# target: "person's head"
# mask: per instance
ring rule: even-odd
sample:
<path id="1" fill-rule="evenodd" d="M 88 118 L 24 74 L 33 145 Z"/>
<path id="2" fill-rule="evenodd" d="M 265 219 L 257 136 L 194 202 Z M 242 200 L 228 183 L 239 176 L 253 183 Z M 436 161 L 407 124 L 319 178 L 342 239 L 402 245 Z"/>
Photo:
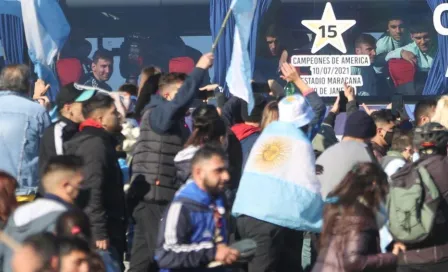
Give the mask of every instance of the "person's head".
<path id="1" fill-rule="evenodd" d="M 96 79 L 100 81 L 108 81 L 112 75 L 113 71 L 113 56 L 111 52 L 107 50 L 101 49 L 95 52 L 93 56 L 92 69 L 92 71 Z"/>
<path id="2" fill-rule="evenodd" d="M 351 140 L 368 143 L 376 134 L 377 128 L 375 123 L 371 116 L 369 116 L 366 112 L 362 111 L 357 111 L 348 116 L 346 121 L 344 130 L 343 139 L 344 141 Z"/>
<path id="3" fill-rule="evenodd" d="M 445 127 L 446 128 L 448 128 L 448 96 L 442 96 L 438 101 L 435 110 L 434 115 L 431 119 L 431 122 L 435 122 L 439 123 Z"/>
<path id="4" fill-rule="evenodd" d="M 411 36 L 413 40 L 422 52 L 428 52 L 431 48 L 433 44 L 433 35 L 432 26 L 430 26 L 430 24 L 423 23 L 419 23 L 421 24 L 416 24 L 412 25 L 409 29 Z"/>
<path id="5" fill-rule="evenodd" d="M 405 27 L 404 20 L 399 16 L 392 16 L 394 17 L 390 17 L 387 24 L 387 32 L 391 38 L 392 37 L 394 40 L 399 41 L 400 41 L 405 33 Z"/>
<path id="6" fill-rule="evenodd" d="M 192 171 L 192 178 L 200 188 L 213 195 L 217 195 L 223 192 L 230 178 L 228 167 L 227 156 L 225 152 L 221 147 L 212 145 L 206 145 L 195 153 L 191 163 Z"/>
<path id="7" fill-rule="evenodd" d="M 30 88 L 30 71 L 28 66 L 24 65 L 9 65 L 2 69 L 0 76 L 0 91 L 14 91 L 22 93 L 27 93 Z"/>
<path id="8" fill-rule="evenodd" d="M 260 126 L 263 114 L 263 111 L 267 103 L 266 99 L 263 95 L 258 93 L 253 93 L 254 99 L 254 106 L 250 114 L 248 112 L 248 104 L 245 100 L 241 101 L 241 116 L 243 121 L 248 124 L 255 126 Z"/>
<path id="9" fill-rule="evenodd" d="M 162 73 L 161 72 L 160 68 L 153 66 L 149 67 L 147 67 L 143 68 L 140 75 L 139 84 L 139 93 L 143 86 L 148 79 L 152 76 L 158 74 Z"/>
<path id="10" fill-rule="evenodd" d="M 51 157 L 44 169 L 42 176 L 42 182 L 45 192 L 56 195 L 69 203 L 74 203 L 74 202 L 78 195 L 84 178 L 81 172 L 81 168 L 83 167 L 83 163 L 82 158 L 72 155 L 62 155 Z"/>
<path id="11" fill-rule="evenodd" d="M 71 210 L 65 212 L 59 216 L 56 222 L 55 231 L 58 236 L 63 236 L 67 237 L 72 236 L 82 238 L 88 241 L 90 241 L 92 237 L 89 219 L 85 213 L 80 210 Z"/>
<path id="12" fill-rule="evenodd" d="M 120 117 L 112 97 L 108 95 L 98 94 L 93 97 L 87 101 L 83 103 L 83 115 L 86 120 L 91 119 L 102 125 L 105 130 L 111 133 L 117 132 L 121 130 Z"/>
<path id="13" fill-rule="evenodd" d="M 261 123 L 261 130 L 263 130 L 271 123 L 278 120 L 279 118 L 279 111 L 278 102 L 276 101 L 270 101 L 266 106 L 263 111 L 263 115 Z"/>
<path id="14" fill-rule="evenodd" d="M 126 84 L 121 85 L 118 90 L 119 92 L 123 92 L 129 95 L 130 96 L 137 96 L 138 92 L 138 87 L 136 85 L 128 83 L 124 83 Z"/>
<path id="15" fill-rule="evenodd" d="M 391 149 L 389 150 L 393 151 L 400 152 L 404 158 L 408 161 L 412 159 L 412 156 L 414 152 L 413 143 L 413 137 L 412 133 L 408 132 L 409 133 L 404 133 L 400 130 L 396 130 L 393 137 L 392 142 Z"/>
<path id="16" fill-rule="evenodd" d="M 434 115 L 437 104 L 437 101 L 433 100 L 422 100 L 417 103 L 415 107 L 414 114 L 415 121 L 417 126 L 421 126 L 425 124 L 430 122 Z"/>
<path id="17" fill-rule="evenodd" d="M 371 63 L 373 64 L 376 54 L 376 41 L 374 37 L 372 35 L 368 34 L 361 34 L 355 41 L 355 51 L 357 55 L 365 55 L 369 56 Z"/>
<path id="18" fill-rule="evenodd" d="M 392 142 L 394 131 L 395 126 L 394 117 L 391 111 L 389 110 L 384 110 L 384 109 L 372 113 L 371 116 L 373 119 L 375 123 L 377 128 L 375 137 L 377 144 L 379 144 L 383 146 L 389 146 L 393 143 Z"/>
<path id="19" fill-rule="evenodd" d="M 86 101 L 93 97 L 97 93 L 93 90 L 81 90 L 75 87 L 75 83 L 71 83 L 62 87 L 57 95 L 56 100 L 56 105 L 59 112 L 62 116 L 76 123 L 80 123 L 84 121 L 84 118 L 82 112 L 82 102 Z"/>
<path id="20" fill-rule="evenodd" d="M 17 250 L 13 256 L 11 264 L 13 272 L 54 272 L 58 271 L 58 240 L 52 233 L 41 233 L 30 236 L 23 241 L 22 247 Z"/>
<path id="21" fill-rule="evenodd" d="M 168 73 L 170 74 L 165 74 L 161 76 L 159 83 L 159 89 L 160 95 L 169 101 L 173 99 L 176 95 L 180 87 L 181 87 L 187 76 L 186 74 L 180 73 Z"/>
<path id="22" fill-rule="evenodd" d="M 416 128 L 414 132 L 414 137 L 413 141 L 414 145 L 419 151 L 420 154 L 429 154 L 427 155 L 435 154 L 444 155 L 446 156 L 447 152 L 448 134 L 447 129 L 439 123 L 430 122 L 422 126 Z"/>
<path id="23" fill-rule="evenodd" d="M 88 242 L 83 239 L 76 237 L 61 237 L 58 239 L 59 251 L 59 271 L 70 272 L 89 272 L 89 263 L 88 263 L 91 250 Z"/>
<path id="24" fill-rule="evenodd" d="M 281 54 L 280 49 L 280 43 L 278 31 L 276 26 L 274 25 L 270 25 L 267 29 L 265 36 L 266 42 L 272 56 L 277 56 Z"/>
<path id="25" fill-rule="evenodd" d="M 107 270 L 106 266 L 103 260 L 99 254 L 95 252 L 91 252 L 90 256 L 89 257 L 89 271 L 102 272 L 106 272 Z"/>
<path id="26" fill-rule="evenodd" d="M 134 111 L 134 115 L 135 119 L 140 120 L 142 113 L 142 112 L 146 106 L 147 106 L 151 99 L 151 96 L 156 94 L 159 89 L 159 83 L 161 76 L 161 74 L 157 74 L 152 76 L 151 76 L 144 82 L 143 87 L 141 87 L 139 91 L 139 95 L 137 101 Z"/>
<path id="27" fill-rule="evenodd" d="M 374 219 L 379 212 L 381 212 L 381 207 L 386 199 L 388 191 L 389 185 L 387 180 L 387 176 L 379 165 L 375 163 L 358 163 L 353 166 L 343 179 L 327 197 L 327 203 L 324 209 L 324 224 L 321 239 L 321 243 L 323 247 L 328 247 L 330 236 L 332 235 L 336 220 L 342 223 L 341 228 L 353 227 L 353 221 L 345 219 L 351 216 L 358 215 L 369 218 Z"/>
<path id="28" fill-rule="evenodd" d="M 278 105 L 279 111 L 279 121 L 293 124 L 296 128 L 300 129 L 307 134 L 308 130 L 308 126 L 314 117 L 314 113 L 311 107 L 302 95 L 292 95 L 292 96 L 288 96 L 284 98 L 280 101 Z"/>
<path id="29" fill-rule="evenodd" d="M 6 222 L 12 213 L 18 205 L 16 200 L 15 191 L 17 187 L 17 180 L 12 176 L 4 171 L 0 171 L 0 221 Z"/>
<path id="30" fill-rule="evenodd" d="M 186 142 L 185 146 L 201 146 L 208 143 L 219 144 L 224 144 L 226 139 L 226 134 L 227 130 L 226 126 L 224 122 L 219 115 L 216 108 L 212 105 L 201 105 L 193 111 L 192 115 L 193 123 L 193 131 L 190 137 Z"/>

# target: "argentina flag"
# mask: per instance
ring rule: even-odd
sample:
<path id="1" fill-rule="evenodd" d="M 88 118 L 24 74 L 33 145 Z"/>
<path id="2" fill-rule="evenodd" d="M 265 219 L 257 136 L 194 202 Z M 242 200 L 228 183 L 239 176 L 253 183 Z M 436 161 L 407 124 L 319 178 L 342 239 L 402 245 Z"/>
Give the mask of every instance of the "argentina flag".
<path id="1" fill-rule="evenodd" d="M 276 121 L 272 123 L 265 129 L 257 140 L 251 151 L 241 179 L 232 212 L 235 216 L 244 215 L 274 224 L 292 229 L 304 231 L 320 232 L 322 224 L 323 202 L 320 192 L 320 184 L 315 173 L 315 158 L 312 146 L 306 135 L 292 123 Z"/>
<path id="2" fill-rule="evenodd" d="M 227 72 L 226 80 L 230 93 L 244 100 L 248 103 L 248 109 L 249 113 L 252 111 L 254 104 L 251 84 L 252 74 L 251 64 L 248 50 L 248 46 L 251 33 L 251 28 L 257 2 L 257 0 L 233 0 L 231 7 L 235 20 L 235 29 L 233 49 L 231 61 L 229 68 Z"/>

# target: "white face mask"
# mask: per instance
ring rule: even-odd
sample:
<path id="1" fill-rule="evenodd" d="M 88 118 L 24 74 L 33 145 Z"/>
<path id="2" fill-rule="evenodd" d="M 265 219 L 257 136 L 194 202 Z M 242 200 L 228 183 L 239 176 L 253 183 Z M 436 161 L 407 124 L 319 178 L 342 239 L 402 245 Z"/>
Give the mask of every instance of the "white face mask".
<path id="1" fill-rule="evenodd" d="M 376 211 L 375 216 L 376 222 L 378 229 L 380 229 L 387 223 L 388 219 L 387 209 L 386 208 L 384 203 L 382 202 L 379 206 L 378 210 Z"/>

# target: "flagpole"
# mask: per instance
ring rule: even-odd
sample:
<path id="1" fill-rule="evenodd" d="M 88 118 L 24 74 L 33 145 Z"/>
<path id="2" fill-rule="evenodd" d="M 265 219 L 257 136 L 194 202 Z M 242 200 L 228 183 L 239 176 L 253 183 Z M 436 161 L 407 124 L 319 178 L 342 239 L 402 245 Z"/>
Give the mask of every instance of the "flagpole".
<path id="1" fill-rule="evenodd" d="M 217 46 L 218 42 L 220 38 L 221 37 L 226 25 L 228 20 L 229 20 L 231 13 L 233 9 L 233 5 L 232 4 L 228 11 L 226 15 L 219 31 L 217 36 L 214 41 L 212 47 L 212 52 L 214 52 L 214 51 Z"/>

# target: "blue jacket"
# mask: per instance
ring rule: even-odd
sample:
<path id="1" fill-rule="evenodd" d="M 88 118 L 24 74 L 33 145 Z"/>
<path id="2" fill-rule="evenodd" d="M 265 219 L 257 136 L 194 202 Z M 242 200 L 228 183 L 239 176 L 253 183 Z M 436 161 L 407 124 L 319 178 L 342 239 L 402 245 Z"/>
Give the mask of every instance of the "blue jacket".
<path id="1" fill-rule="evenodd" d="M 189 180 L 176 194 L 174 199 L 162 220 L 159 232 L 156 254 L 155 258 L 163 272 L 176 271 L 225 271 L 225 268 L 206 269 L 207 265 L 214 261 L 216 252 L 215 232 L 216 226 L 214 218 L 214 210 L 210 205 L 215 205 L 221 217 L 221 228 L 220 235 L 223 239 L 222 242 L 227 244 L 227 234 L 225 216 L 224 202 L 222 197 L 214 199 L 210 195 L 199 188 L 194 181 Z"/>
<path id="2" fill-rule="evenodd" d="M 27 195 L 37 191 L 38 181 L 38 165 L 39 147 L 40 139 L 45 129 L 50 126 L 51 122 L 49 116 L 44 107 L 21 94 L 17 92 L 7 91 L 0 91 L 0 154 L 2 154 L 2 159 L 0 159 L 0 169 L 7 172 L 16 177 L 18 184 L 17 195 Z"/>

